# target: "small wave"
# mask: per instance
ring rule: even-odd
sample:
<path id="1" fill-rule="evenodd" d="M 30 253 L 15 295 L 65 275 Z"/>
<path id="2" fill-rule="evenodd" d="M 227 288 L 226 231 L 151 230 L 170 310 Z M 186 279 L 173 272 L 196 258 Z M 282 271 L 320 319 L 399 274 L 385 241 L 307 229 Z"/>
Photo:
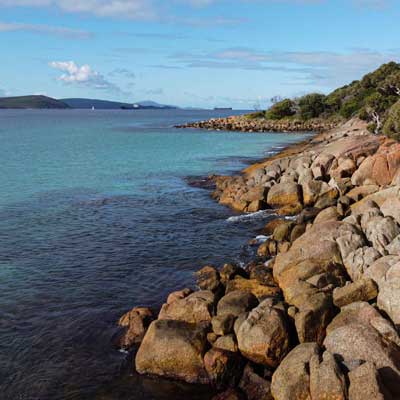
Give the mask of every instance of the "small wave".
<path id="1" fill-rule="evenodd" d="M 258 244 L 259 242 L 260 244 L 266 242 L 270 237 L 271 236 L 259 235 L 255 238 Z"/>
<path id="2" fill-rule="evenodd" d="M 260 211 L 236 216 L 232 216 L 227 219 L 228 222 L 235 223 L 254 219 L 263 218 L 267 216 L 271 215 L 271 212 L 267 210 L 262 210 Z"/>

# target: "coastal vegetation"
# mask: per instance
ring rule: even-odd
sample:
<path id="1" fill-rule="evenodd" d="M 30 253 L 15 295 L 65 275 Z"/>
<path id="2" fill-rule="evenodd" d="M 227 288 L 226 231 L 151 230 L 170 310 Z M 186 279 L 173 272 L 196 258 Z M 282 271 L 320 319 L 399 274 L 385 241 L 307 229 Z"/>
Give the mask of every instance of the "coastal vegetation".
<path id="1" fill-rule="evenodd" d="M 248 119 L 263 119 L 277 121 L 293 120 L 308 121 L 315 119 L 342 122 L 356 116 L 368 122 L 368 129 L 375 134 L 382 133 L 396 139 L 400 138 L 400 102 L 400 64 L 392 62 L 383 65 L 375 71 L 366 75 L 361 79 L 335 90 L 328 95 L 313 93 L 294 99 L 284 99 L 274 98 L 272 106 L 267 110 L 249 114 Z"/>

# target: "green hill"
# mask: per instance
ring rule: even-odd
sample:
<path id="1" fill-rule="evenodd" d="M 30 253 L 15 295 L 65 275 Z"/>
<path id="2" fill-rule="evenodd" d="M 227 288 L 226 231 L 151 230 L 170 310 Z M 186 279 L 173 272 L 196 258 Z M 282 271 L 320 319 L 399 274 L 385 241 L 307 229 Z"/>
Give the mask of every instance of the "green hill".
<path id="1" fill-rule="evenodd" d="M 28 96 L 6 97 L 0 98 L 0 109 L 66 109 L 70 107 L 63 102 L 46 96 L 40 95 L 32 95 Z"/>
<path id="2" fill-rule="evenodd" d="M 299 98 L 289 99 L 281 99 L 274 101 L 272 106 L 266 111 L 250 114 L 248 118 L 265 118 L 271 120 L 285 120 L 283 119 L 306 121 L 314 119 L 329 120 L 340 122 L 356 116 L 369 122 L 369 129 L 375 133 L 382 133 L 392 137 L 400 138 L 400 64 L 391 62 L 383 65 L 373 72 L 366 75 L 362 78 L 338 89 L 327 95 L 316 93 L 308 94 Z"/>

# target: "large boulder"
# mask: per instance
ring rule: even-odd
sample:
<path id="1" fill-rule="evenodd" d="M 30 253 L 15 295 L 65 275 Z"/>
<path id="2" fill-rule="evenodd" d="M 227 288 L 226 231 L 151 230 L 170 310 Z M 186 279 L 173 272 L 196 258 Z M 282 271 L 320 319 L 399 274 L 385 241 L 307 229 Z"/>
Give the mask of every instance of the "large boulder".
<path id="1" fill-rule="evenodd" d="M 350 305 L 342 308 L 341 312 L 332 322 L 327 330 L 327 336 L 324 341 L 324 345 L 328 351 L 340 358 L 346 366 L 354 365 L 359 360 L 367 361 L 375 364 L 383 380 L 385 385 L 389 388 L 393 395 L 400 396 L 400 353 L 398 345 L 399 338 L 395 331 L 388 324 L 368 303 L 353 303 Z"/>
<path id="2" fill-rule="evenodd" d="M 136 356 L 136 370 L 141 374 L 149 374 L 181 380 L 191 383 L 197 383 L 206 384 L 210 382 L 208 374 L 204 366 L 203 357 L 207 349 L 206 330 L 204 326 L 192 324 L 183 321 L 165 320 L 157 320 L 151 323 L 144 338 Z"/>
<path id="3" fill-rule="evenodd" d="M 169 303 L 164 304 L 161 309 L 159 315 L 159 319 L 164 319 L 185 321 L 190 323 L 211 322 L 214 311 L 216 300 L 215 294 L 207 289 L 192 293 L 188 296 Z"/>
<path id="4" fill-rule="evenodd" d="M 243 356 L 256 363 L 275 368 L 286 354 L 289 348 L 289 335 L 285 312 L 279 307 L 274 305 L 272 299 L 268 299 L 261 302 L 259 306 L 252 310 L 235 331 L 237 336 L 238 344 L 239 349 Z"/>
<path id="5" fill-rule="evenodd" d="M 256 297 L 251 293 L 246 291 L 237 290 L 228 293 L 218 302 L 217 309 L 217 315 L 232 315 L 236 317 L 245 312 L 249 311 L 258 305 L 258 301 Z"/>
<path id="6" fill-rule="evenodd" d="M 353 225 L 336 221 L 328 221 L 313 226 L 294 242 L 289 251 L 276 257 L 273 270 L 275 278 L 283 292 L 286 302 L 295 307 L 298 311 L 295 316 L 295 323 L 300 342 L 315 341 L 321 343 L 325 334 L 325 329 L 335 312 L 330 292 L 324 289 L 322 282 L 332 286 L 343 286 L 347 275 L 342 263 L 341 248 L 351 249 L 354 244 L 359 245 L 364 241 L 358 228 Z M 339 245 L 338 240 L 344 237 L 352 238 L 351 243 Z"/>
<path id="7" fill-rule="evenodd" d="M 294 348 L 283 360 L 273 374 L 271 386 L 271 390 L 274 400 L 311 400 L 310 385 L 310 361 L 315 355 L 319 356 L 319 346 L 315 343 L 303 343 Z"/>
<path id="8" fill-rule="evenodd" d="M 291 206 L 299 204 L 302 204 L 302 193 L 301 186 L 295 183 L 282 183 L 275 185 L 269 190 L 267 200 L 268 205 L 275 207 Z"/>

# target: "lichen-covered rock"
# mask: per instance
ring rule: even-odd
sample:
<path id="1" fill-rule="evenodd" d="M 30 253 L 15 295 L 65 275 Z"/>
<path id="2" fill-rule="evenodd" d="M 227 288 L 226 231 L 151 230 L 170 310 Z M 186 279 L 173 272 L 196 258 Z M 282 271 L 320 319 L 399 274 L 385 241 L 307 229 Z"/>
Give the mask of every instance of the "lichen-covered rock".
<path id="1" fill-rule="evenodd" d="M 324 352 L 322 359 L 321 361 L 319 355 L 314 355 L 310 360 L 310 389 L 311 399 L 316 400 L 320 399 L 323 400 L 347 400 L 347 387 L 345 378 L 333 355 L 328 352 Z"/>
<path id="2" fill-rule="evenodd" d="M 197 383 L 206 384 L 210 382 L 207 372 L 205 369 L 203 359 L 207 347 L 206 330 L 204 326 L 192 324 L 183 321 L 167 320 L 157 320 L 151 323 L 144 338 L 136 356 L 136 370 L 141 374 L 149 374 L 181 380 L 191 383 Z"/>
<path id="3" fill-rule="evenodd" d="M 315 355 L 319 355 L 319 346 L 315 343 L 303 343 L 294 348 L 283 360 L 273 374 L 271 386 L 271 390 L 274 400 L 311 400 L 310 385 L 310 369 L 309 367 L 310 361 Z"/>
<path id="4" fill-rule="evenodd" d="M 189 288 L 184 288 L 184 289 L 170 293 L 168 296 L 167 300 L 167 304 L 169 304 L 177 300 L 180 300 L 186 297 L 192 293 L 193 291 Z"/>
<path id="5" fill-rule="evenodd" d="M 274 306 L 273 302 L 270 298 L 260 303 L 260 305 L 251 311 L 246 318 L 240 325 L 236 331 L 239 349 L 243 356 L 256 363 L 272 367 L 276 367 L 282 358 L 286 355 L 289 348 L 289 336 L 287 323 L 285 314 L 281 308 Z"/>
<path id="6" fill-rule="evenodd" d="M 220 272 L 220 279 L 222 284 L 225 285 L 227 284 L 229 280 L 234 279 L 235 276 L 239 276 L 246 277 L 246 273 L 244 269 L 234 264 L 224 264 Z"/>
<path id="7" fill-rule="evenodd" d="M 191 323 L 210 322 L 213 315 L 216 301 L 216 298 L 214 293 L 208 290 L 200 290 L 202 291 L 195 292 L 184 298 L 172 302 L 168 304 L 164 304 L 161 309 L 159 315 L 159 319 L 164 319 L 185 321 Z"/>
<path id="8" fill-rule="evenodd" d="M 258 301 L 256 297 L 252 293 L 244 291 L 238 290 L 230 292 L 221 298 L 217 306 L 217 315 L 225 315 L 229 314 L 236 317 L 243 313 L 252 309 L 258 305 Z"/>
<path id="9" fill-rule="evenodd" d="M 301 186 L 295 183 L 284 183 L 280 184 L 276 184 L 269 190 L 267 200 L 268 205 L 275 207 L 280 207 L 293 205 L 302 204 L 302 195 Z"/>
<path id="10" fill-rule="evenodd" d="M 219 273 L 215 267 L 211 266 L 206 266 L 201 269 L 195 273 L 196 278 L 198 287 L 202 290 L 206 290 L 215 291 L 219 288 L 220 284 L 220 278 Z"/>
<path id="11" fill-rule="evenodd" d="M 223 315 L 218 315 L 213 317 L 211 321 L 212 326 L 214 333 L 221 336 L 225 335 L 231 332 L 233 328 L 233 325 L 235 318 L 232 314 L 221 314 Z"/>
<path id="12" fill-rule="evenodd" d="M 152 311 L 146 307 L 135 307 L 130 311 L 123 315 L 118 321 L 118 325 L 124 328 L 122 335 L 120 335 L 117 341 L 117 346 L 126 349 L 128 349 L 137 344 L 141 342 L 145 334 L 146 330 L 148 326 L 154 318 Z"/>
<path id="13" fill-rule="evenodd" d="M 253 294 L 259 301 L 267 297 L 276 296 L 281 290 L 276 285 L 272 286 L 268 286 L 261 283 L 255 279 L 246 279 L 238 276 L 234 279 L 229 281 L 226 287 L 226 293 L 230 293 L 230 292 L 239 290 L 249 292 Z"/>
<path id="14" fill-rule="evenodd" d="M 238 347 L 235 335 L 233 334 L 229 334 L 227 335 L 221 336 L 217 338 L 217 340 L 213 343 L 214 347 L 232 352 L 236 352 L 238 351 Z"/>
<path id="15" fill-rule="evenodd" d="M 331 221 L 331 220 L 335 221 L 339 220 L 339 214 L 337 210 L 337 207 L 331 206 L 321 211 L 317 216 L 314 221 L 314 225 L 322 222 Z"/>
<path id="16" fill-rule="evenodd" d="M 375 282 L 368 278 L 363 278 L 353 283 L 350 283 L 345 286 L 340 288 L 336 288 L 333 292 L 333 300 L 334 304 L 338 307 L 342 307 L 351 303 L 361 301 L 368 301 L 376 298 L 378 294 L 378 288 Z"/>

